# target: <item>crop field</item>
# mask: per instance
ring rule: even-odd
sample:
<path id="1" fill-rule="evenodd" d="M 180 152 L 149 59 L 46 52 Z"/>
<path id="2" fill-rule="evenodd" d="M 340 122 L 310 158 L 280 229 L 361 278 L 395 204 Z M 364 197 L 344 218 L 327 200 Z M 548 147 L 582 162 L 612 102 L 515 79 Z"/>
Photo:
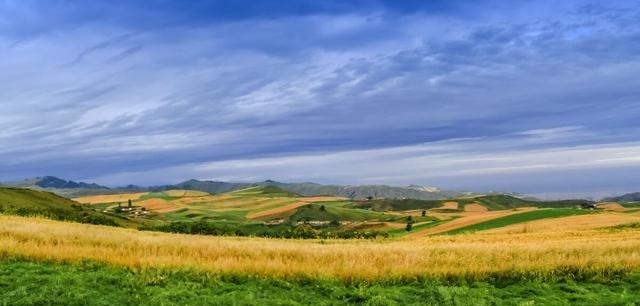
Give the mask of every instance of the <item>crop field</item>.
<path id="1" fill-rule="evenodd" d="M 442 233 L 466 227 L 486 221 L 503 217 L 510 215 L 522 213 L 536 208 L 523 208 L 525 209 L 496 211 L 481 213 L 476 212 L 472 213 L 454 214 L 456 218 L 440 225 L 422 230 L 415 231 L 407 235 L 410 237 L 417 237 Z M 442 215 L 438 214 L 439 218 Z"/>
<path id="2" fill-rule="evenodd" d="M 368 240 L 301 240 L 189 235 L 163 233 L 56 221 L 41 218 L 0 215 L 0 287 L 3 291 L 0 304 L 21 305 L 47 304 L 82 305 L 120 304 L 125 305 L 200 304 L 233 305 L 573 305 L 637 305 L 640 296 L 640 212 L 602 212 L 565 216 L 546 209 L 538 210 L 526 209 L 504 217 L 530 221 L 477 232 L 452 235 L 423 236 L 424 231 L 472 216 L 445 221 L 421 221 L 415 224 L 416 232 L 400 238 Z M 187 221 L 197 209 L 173 213 L 182 214 Z M 505 230 L 526 224 L 531 230 Z M 476 216 L 500 215 L 499 211 L 476 214 Z M 582 226 L 560 226 L 567 223 L 586 224 Z M 390 226 L 371 221 L 370 226 Z M 347 208 L 328 205 L 327 210 Z"/>
<path id="3" fill-rule="evenodd" d="M 117 203 L 119 202 L 126 203 L 129 199 L 134 200 L 138 200 L 143 196 L 149 194 L 148 192 L 144 192 L 140 193 L 116 194 L 103 195 L 99 195 L 89 196 L 76 198 L 72 199 L 80 203 L 92 204 L 113 203 Z"/>
<path id="4" fill-rule="evenodd" d="M 566 217 L 568 216 L 592 214 L 592 211 L 569 209 L 541 209 L 537 210 L 529 211 L 515 214 L 511 214 L 497 218 L 473 224 L 445 232 L 448 234 L 454 234 L 477 231 L 487 230 L 495 228 L 500 228 L 515 224 L 521 224 L 532 221 L 543 219 L 549 219 Z M 561 222 L 565 222 L 564 218 Z"/>
<path id="5" fill-rule="evenodd" d="M 206 271 L 293 278 L 299 277 L 339 279 L 345 281 L 377 281 L 390 280 L 407 281 L 426 278 L 441 279 L 460 276 L 479 280 L 500 276 L 551 279 L 565 273 L 601 276 L 616 272 L 634 271 L 640 267 L 640 239 L 637 231 L 627 230 L 574 231 L 514 234 L 438 236 L 404 240 L 354 241 L 334 240 L 318 241 L 278 240 L 272 239 L 188 236 L 174 234 L 141 232 L 133 230 L 0 215 L 0 252 L 1 256 L 20 255 L 35 259 L 74 262 L 89 259 L 132 269 L 148 269 L 156 267 L 177 268 L 187 267 Z"/>
<path id="6" fill-rule="evenodd" d="M 320 202 L 329 203 L 345 202 L 346 198 L 334 197 L 297 197 L 283 191 L 260 187 L 249 188 L 219 195 L 212 195 L 204 192 L 187 190 L 171 190 L 160 192 L 152 192 L 110 195 L 102 195 L 74 198 L 77 202 L 94 205 L 102 210 L 112 210 L 121 205 L 126 206 L 130 198 L 134 206 L 142 207 L 153 213 L 160 215 L 162 219 L 182 221 L 190 220 L 199 220 L 203 218 L 237 220 L 267 219 L 272 216 L 276 217 L 294 214 L 296 209 L 307 204 Z"/>
<path id="7" fill-rule="evenodd" d="M 536 220 L 518 223 L 481 231 L 480 233 L 485 233 L 489 234 L 496 233 L 543 232 L 570 230 L 588 230 L 615 226 L 625 224 L 631 224 L 635 222 L 640 222 L 640 212 L 634 212 L 630 213 L 603 213 L 580 215 L 571 216 L 559 218 L 553 218 Z"/>

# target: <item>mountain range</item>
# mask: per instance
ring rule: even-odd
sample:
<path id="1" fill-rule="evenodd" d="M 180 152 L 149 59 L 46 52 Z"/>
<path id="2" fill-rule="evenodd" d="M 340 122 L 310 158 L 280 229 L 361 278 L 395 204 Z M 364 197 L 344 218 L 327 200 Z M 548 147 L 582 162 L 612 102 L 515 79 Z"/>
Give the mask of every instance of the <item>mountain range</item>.
<path id="1" fill-rule="evenodd" d="M 111 188 L 93 183 L 79 182 L 63 179 L 53 176 L 45 176 L 10 182 L 4 182 L 0 185 L 18 187 L 47 190 L 64 196 L 73 197 L 96 194 L 116 193 L 138 191 L 159 191 L 175 189 L 196 190 L 211 193 L 223 193 L 255 186 L 276 186 L 290 192 L 305 196 L 325 195 L 345 197 L 354 199 L 375 198 L 405 198 L 429 200 L 435 200 L 473 194 L 469 192 L 439 190 L 439 188 L 414 185 L 399 187 L 383 185 L 324 185 L 310 182 L 300 183 L 284 183 L 271 180 L 252 183 L 240 183 L 192 179 L 187 181 L 172 185 L 154 186 L 146 187 L 133 185 Z"/>
<path id="2" fill-rule="evenodd" d="M 193 179 L 172 185 L 148 186 L 129 185 L 120 187 L 112 188 L 94 183 L 78 182 L 64 179 L 53 176 L 43 176 L 16 181 L 0 183 L 4 186 L 27 188 L 50 191 L 63 196 L 72 197 L 100 194 L 110 194 L 130 192 L 162 191 L 174 189 L 195 190 L 216 194 L 257 186 L 276 186 L 288 191 L 304 196 L 315 196 L 320 195 L 337 196 L 355 199 L 371 198 L 376 199 L 403 199 L 438 200 L 466 196 L 478 195 L 478 193 L 463 191 L 441 190 L 435 187 L 412 185 L 403 187 L 383 185 L 326 185 L 309 182 L 297 183 L 286 183 L 269 180 L 251 183 L 243 182 L 229 182 Z M 601 201 L 616 202 L 633 202 L 640 201 L 640 192 L 634 192 L 615 197 L 605 198 Z M 511 193 L 491 192 L 491 194 L 509 194 Z"/>

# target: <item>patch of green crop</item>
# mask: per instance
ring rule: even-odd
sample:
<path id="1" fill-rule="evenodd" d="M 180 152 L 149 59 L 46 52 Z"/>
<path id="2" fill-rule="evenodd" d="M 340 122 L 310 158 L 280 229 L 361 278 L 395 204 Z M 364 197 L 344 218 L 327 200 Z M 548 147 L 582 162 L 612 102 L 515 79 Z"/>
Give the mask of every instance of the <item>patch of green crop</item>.
<path id="1" fill-rule="evenodd" d="M 142 195 L 137 201 L 141 201 L 151 199 L 161 199 L 165 200 L 170 201 L 177 199 L 177 197 L 173 197 L 169 195 L 164 192 L 150 192 L 150 193 Z"/>
<path id="2" fill-rule="evenodd" d="M 487 221 L 461 228 L 445 232 L 445 234 L 457 234 L 461 233 L 479 231 L 502 227 L 510 225 L 542 219 L 553 218 L 557 218 L 578 215 L 592 214 L 594 212 L 586 210 L 563 208 L 557 209 L 544 209 L 525 212 L 510 215 Z"/>

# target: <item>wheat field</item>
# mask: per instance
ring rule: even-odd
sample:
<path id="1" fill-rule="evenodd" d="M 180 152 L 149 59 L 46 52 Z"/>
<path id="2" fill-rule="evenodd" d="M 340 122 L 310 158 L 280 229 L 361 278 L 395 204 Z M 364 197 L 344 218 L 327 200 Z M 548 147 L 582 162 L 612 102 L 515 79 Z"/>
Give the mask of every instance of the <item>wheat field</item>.
<path id="1" fill-rule="evenodd" d="M 42 219 L 7 216 L 0 216 L 0 257 L 25 256 L 33 259 L 72 262 L 89 259 L 137 270 L 156 268 L 180 268 L 271 277 L 301 277 L 367 281 L 398 279 L 405 280 L 424 278 L 462 277 L 479 279 L 503 274 L 548 277 L 568 271 L 597 275 L 619 272 L 640 270 L 640 235 L 634 230 L 600 230 L 510 234 L 473 234 L 450 236 L 440 236 L 401 240 L 341 241 L 286 240 L 182 235 L 61 222 Z"/>

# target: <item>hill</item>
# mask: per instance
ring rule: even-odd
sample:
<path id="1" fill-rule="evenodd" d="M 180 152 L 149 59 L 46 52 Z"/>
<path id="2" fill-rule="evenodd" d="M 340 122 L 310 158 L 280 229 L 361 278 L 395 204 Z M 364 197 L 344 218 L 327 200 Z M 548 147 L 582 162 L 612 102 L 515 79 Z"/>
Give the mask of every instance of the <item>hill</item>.
<path id="1" fill-rule="evenodd" d="M 63 179 L 53 176 L 45 176 L 43 177 L 39 177 L 27 179 L 20 181 L 8 182 L 4 182 L 3 185 L 15 187 L 38 187 L 43 188 L 66 189 L 78 189 L 82 188 L 89 189 L 100 189 L 105 190 L 110 188 L 93 183 L 77 182 Z"/>
<path id="2" fill-rule="evenodd" d="M 603 201 L 608 202 L 636 202 L 640 201 L 640 192 L 636 192 L 632 193 L 628 193 L 620 196 L 608 198 L 603 199 Z"/>
<path id="3" fill-rule="evenodd" d="M 373 209 L 379 211 L 398 211 L 428 209 L 436 209 L 442 207 L 447 203 L 456 202 L 457 209 L 462 210 L 464 205 L 478 204 L 492 211 L 518 208 L 523 207 L 556 208 L 567 208 L 592 204 L 592 201 L 584 200 L 570 200 L 548 201 L 543 201 L 524 199 L 513 196 L 500 194 L 491 195 L 457 198 L 442 200 L 395 199 L 384 199 L 362 200 L 354 202 L 356 207 Z"/>
<path id="4" fill-rule="evenodd" d="M 303 183 L 284 183 L 270 180 L 254 183 L 234 183 L 214 181 L 189 180 L 175 185 L 149 187 L 152 191 L 172 189 L 178 189 L 197 190 L 212 193 L 223 193 L 256 186 L 275 186 L 296 194 L 304 196 L 315 196 L 322 195 L 344 197 L 354 199 L 363 199 L 368 197 L 375 198 L 407 198 L 428 200 L 443 199 L 462 195 L 467 193 L 452 191 L 442 191 L 436 188 L 430 187 L 424 187 L 412 185 L 407 187 L 397 187 L 382 185 L 366 185 L 356 186 L 334 185 L 325 185 L 307 182 Z"/>
<path id="5" fill-rule="evenodd" d="M 115 217 L 106 215 L 96 211 L 90 207 L 60 196 L 50 192 L 22 188 L 8 187 L 0 187 L 0 213 L 4 214 L 26 216 L 40 216 L 56 220 L 67 221 L 115 226 L 128 224 L 128 222 Z"/>

